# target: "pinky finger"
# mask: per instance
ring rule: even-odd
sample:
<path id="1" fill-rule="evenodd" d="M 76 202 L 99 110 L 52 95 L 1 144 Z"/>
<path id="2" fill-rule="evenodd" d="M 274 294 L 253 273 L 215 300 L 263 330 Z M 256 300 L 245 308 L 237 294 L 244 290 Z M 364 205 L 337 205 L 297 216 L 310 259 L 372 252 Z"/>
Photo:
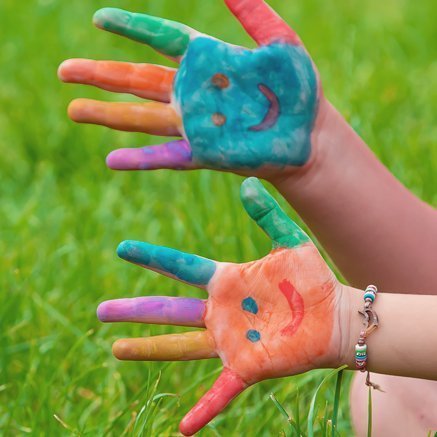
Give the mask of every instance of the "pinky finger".
<path id="1" fill-rule="evenodd" d="M 127 148 L 115 150 L 108 155 L 106 161 L 108 167 L 115 170 L 143 170 L 166 169 L 192 169 L 196 168 L 192 160 L 192 153 L 191 148 L 187 141 L 183 140 L 177 140 L 165 144 L 153 146 L 148 146 L 140 148 Z"/>
<path id="2" fill-rule="evenodd" d="M 198 402 L 182 420 L 179 429 L 183 435 L 188 436 L 195 434 L 197 432 L 213 419 L 237 396 L 248 386 L 236 373 L 229 369 L 225 368 L 212 387 Z"/>

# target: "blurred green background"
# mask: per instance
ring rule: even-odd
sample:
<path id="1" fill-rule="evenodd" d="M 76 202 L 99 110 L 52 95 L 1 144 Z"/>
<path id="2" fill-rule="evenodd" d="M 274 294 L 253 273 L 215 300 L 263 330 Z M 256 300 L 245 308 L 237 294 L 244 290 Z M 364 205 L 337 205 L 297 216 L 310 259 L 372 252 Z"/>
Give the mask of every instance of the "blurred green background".
<path id="1" fill-rule="evenodd" d="M 117 132 L 100 127 L 75 125 L 66 118 L 66 106 L 73 97 L 92 97 L 116 101 L 127 97 L 83 87 L 61 84 L 56 77 L 57 64 L 69 57 L 82 57 L 171 64 L 148 48 L 93 28 L 90 20 L 96 8 L 114 6 L 178 20 L 230 42 L 254 46 L 220 0 L 114 0 L 72 1 L 48 0 L 0 0 L 0 278 L 0 435 L 67 435 L 177 435 L 177 425 L 181 417 L 212 382 L 220 367 L 219 361 L 163 364 L 121 363 L 111 357 L 111 342 L 117 338 L 174 332 L 172 328 L 126 324 L 105 327 L 96 321 L 95 308 L 100 301 L 111 298 L 156 294 L 203 296 L 200 292 L 118 260 L 114 250 L 122 239 L 137 239 L 170 246 L 216 259 L 242 262 L 262 256 L 270 248 L 267 240 L 245 215 L 238 199 L 240 177 L 205 171 L 189 173 L 164 171 L 135 173 L 112 172 L 105 167 L 104 158 L 111 149 L 163 141 L 143 135 Z M 425 201 L 437 204 L 437 158 L 435 113 L 437 83 L 435 1 L 412 2 L 405 0 L 269 1 L 299 32 L 320 70 L 326 94 L 396 176 Z M 289 412 L 304 423 L 310 400 L 325 371 L 316 371 L 297 377 L 266 382 L 246 392 L 228 410 L 204 430 L 202 435 L 279 435 L 287 424 L 268 396 L 271 391 Z M 333 380 L 319 393 L 317 423 L 332 411 Z M 343 390 L 340 417 L 340 435 L 350 435 L 347 386 Z M 317 433 L 322 433 L 323 425 L 317 424 Z"/>

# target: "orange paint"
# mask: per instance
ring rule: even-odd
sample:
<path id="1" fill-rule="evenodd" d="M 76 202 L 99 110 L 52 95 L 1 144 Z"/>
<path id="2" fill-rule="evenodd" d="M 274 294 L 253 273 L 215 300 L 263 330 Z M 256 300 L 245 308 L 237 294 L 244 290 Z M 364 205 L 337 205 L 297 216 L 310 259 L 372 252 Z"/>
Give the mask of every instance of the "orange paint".
<path id="1" fill-rule="evenodd" d="M 113 345 L 113 353 L 115 357 L 121 360 L 149 361 L 195 360 L 216 357 L 214 340 L 207 331 L 195 331 L 178 334 L 172 334 L 156 336 L 145 338 L 134 338 L 117 340 Z"/>
<path id="2" fill-rule="evenodd" d="M 81 123 L 91 123 L 106 126 L 115 129 L 125 131 L 142 132 L 154 135 L 161 135 L 176 136 L 180 135 L 181 119 L 172 106 L 173 105 L 154 102 L 144 103 L 131 103 L 103 102 L 87 99 L 76 99 L 69 106 L 68 111 L 70 118 L 75 121 Z"/>
<path id="3" fill-rule="evenodd" d="M 334 327 L 333 317 L 336 280 L 313 244 L 306 244 L 296 249 L 277 249 L 259 261 L 243 264 L 226 264 L 219 269 L 208 287 L 210 298 L 207 305 L 205 324 L 215 339 L 217 351 L 225 366 L 233 370 L 248 383 L 253 383 L 264 379 L 300 373 L 313 368 L 319 359 L 329 352 L 330 343 Z M 248 297 L 252 297 L 258 305 L 258 313 L 254 314 L 241 310 L 241 302 Z M 260 334 L 260 340 L 256 342 L 249 341 L 246 336 L 249 330 L 257 330 Z M 286 282 L 293 286 L 297 294 L 288 289 L 290 301 L 281 289 Z M 303 306 L 304 312 L 298 311 Z M 285 332 L 289 335 L 280 335 Z"/>
<path id="4" fill-rule="evenodd" d="M 175 69 L 149 64 L 139 64 L 110 61 L 97 61 L 85 59 L 71 59 L 62 63 L 58 71 L 58 75 L 61 80 L 65 82 L 92 85 L 109 91 L 127 93 L 133 94 L 146 99 L 150 99 L 165 102 L 170 102 L 174 78 L 176 73 Z"/>

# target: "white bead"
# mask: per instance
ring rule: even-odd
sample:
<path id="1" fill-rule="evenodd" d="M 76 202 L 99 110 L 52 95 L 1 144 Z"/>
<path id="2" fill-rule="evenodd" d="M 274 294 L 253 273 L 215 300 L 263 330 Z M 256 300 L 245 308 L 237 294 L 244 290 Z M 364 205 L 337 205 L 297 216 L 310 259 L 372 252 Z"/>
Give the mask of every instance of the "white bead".
<path id="1" fill-rule="evenodd" d="M 367 291 L 377 293 L 377 291 L 378 291 L 376 286 L 374 285 L 368 285 L 366 289 L 366 293 Z"/>

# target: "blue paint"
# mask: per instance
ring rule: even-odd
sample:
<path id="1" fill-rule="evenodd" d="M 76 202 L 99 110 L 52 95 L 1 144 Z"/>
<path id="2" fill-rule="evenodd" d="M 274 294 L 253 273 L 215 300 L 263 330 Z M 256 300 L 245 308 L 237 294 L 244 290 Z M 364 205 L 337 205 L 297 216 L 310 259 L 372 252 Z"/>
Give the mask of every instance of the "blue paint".
<path id="1" fill-rule="evenodd" d="M 248 339 L 252 342 L 256 342 L 260 340 L 261 336 L 259 332 L 256 330 L 249 330 L 246 335 L 247 339 Z"/>
<path id="2" fill-rule="evenodd" d="M 181 108 L 185 131 L 193 151 L 193 160 L 210 167 L 227 169 L 254 168 L 269 164 L 282 167 L 288 165 L 303 166 L 309 158 L 311 150 L 310 136 L 316 113 L 317 103 L 317 78 L 310 59 L 302 47 L 280 43 L 249 50 L 204 37 L 198 37 L 192 41 L 182 62 L 175 83 L 175 99 Z M 279 118 L 269 129 L 258 131 L 250 128 L 263 122 L 271 107 L 271 103 L 260 90 L 259 85 L 267 86 L 279 100 Z M 217 73 L 224 74 L 229 80 L 229 86 L 224 88 L 214 85 L 211 79 Z M 213 113 L 222 113 L 226 118 L 226 123 L 221 126 L 214 125 L 212 118 Z"/>
<path id="3" fill-rule="evenodd" d="M 148 267 L 169 273 L 179 279 L 186 282 L 198 285 L 207 285 L 216 270 L 216 263 L 208 259 L 178 251 L 173 249 L 135 241 L 124 241 L 118 246 L 117 251 L 118 256 L 128 261 Z"/>
<path id="4" fill-rule="evenodd" d="M 258 312 L 258 307 L 256 302 L 253 298 L 249 297 L 247 298 L 245 298 L 242 302 L 242 309 L 245 311 L 252 312 L 250 313 L 257 314 Z"/>

